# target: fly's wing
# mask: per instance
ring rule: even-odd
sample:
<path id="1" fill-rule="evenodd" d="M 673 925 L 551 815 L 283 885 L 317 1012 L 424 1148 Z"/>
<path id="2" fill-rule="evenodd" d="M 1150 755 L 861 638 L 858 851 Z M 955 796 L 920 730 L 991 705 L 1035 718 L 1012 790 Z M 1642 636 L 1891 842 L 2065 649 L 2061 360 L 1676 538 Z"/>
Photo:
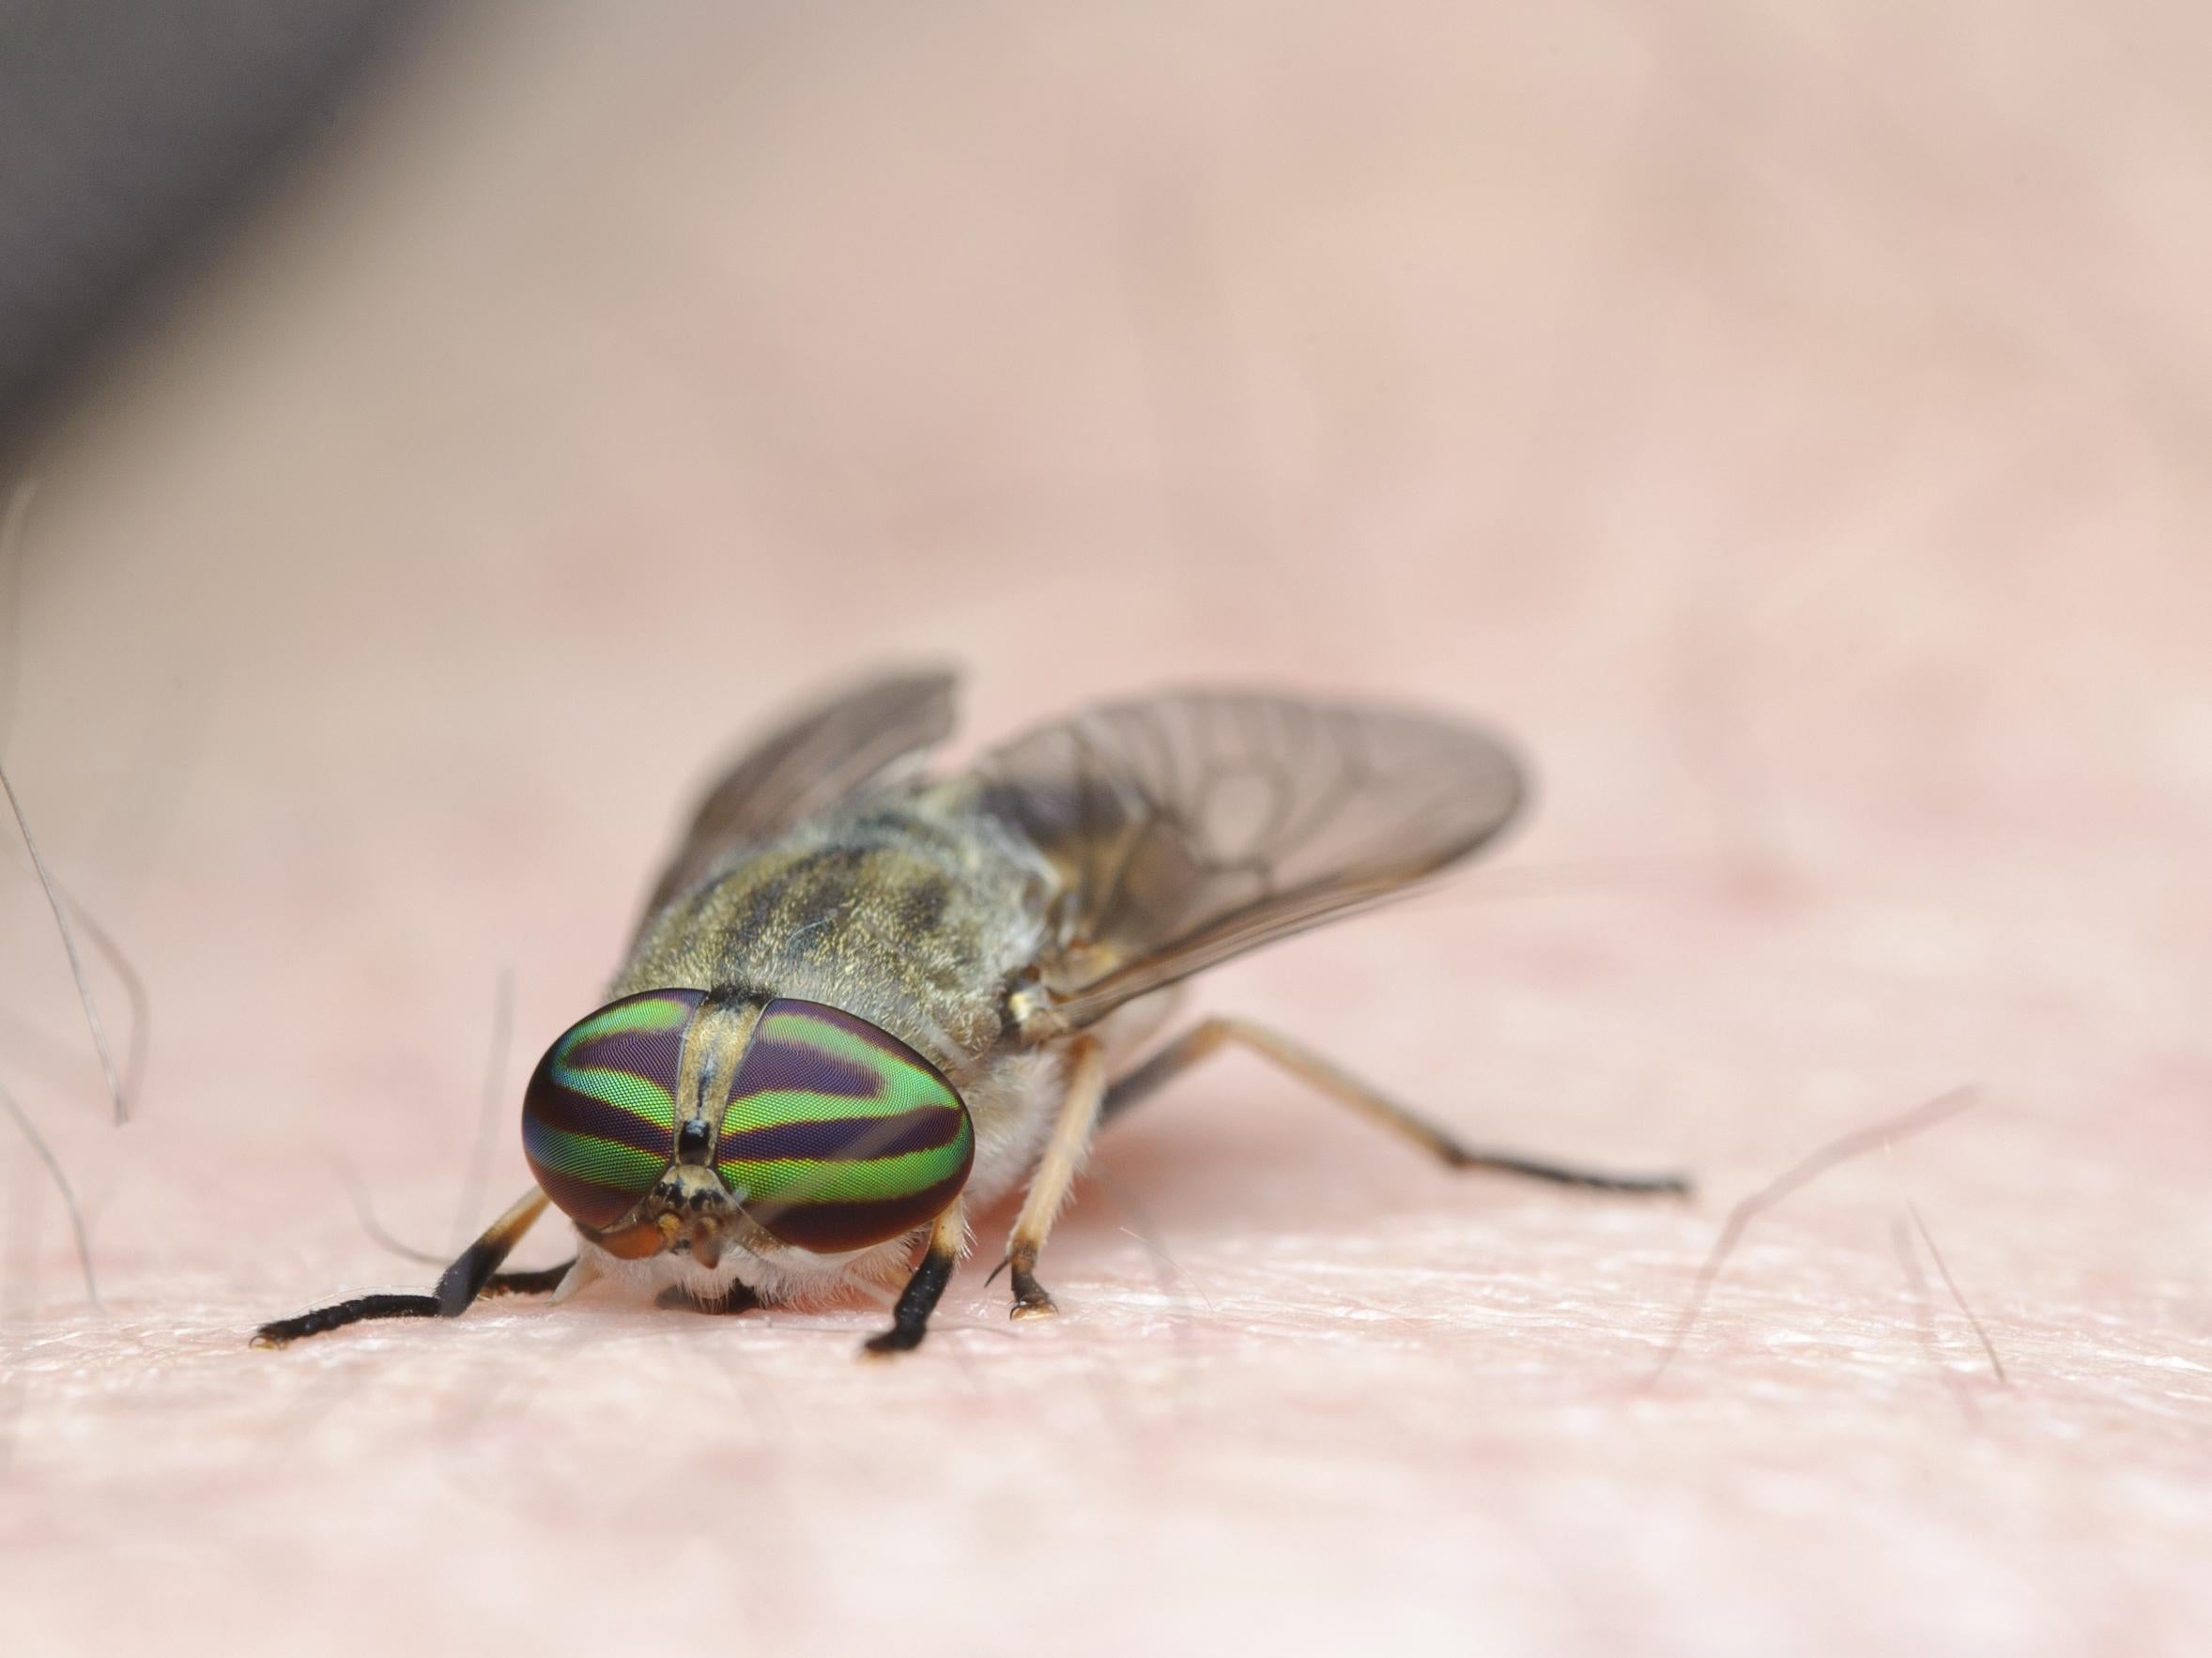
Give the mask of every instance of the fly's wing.
<path id="1" fill-rule="evenodd" d="M 702 880 L 730 851 L 764 840 L 889 781 L 910 760 L 943 741 L 953 729 L 956 675 L 946 669 L 887 676 L 852 687 L 784 723 L 740 758 L 703 798 L 681 844 L 655 886 L 645 912 L 647 917 Z"/>
<path id="2" fill-rule="evenodd" d="M 1525 794 L 1521 771 L 1500 741 L 1470 726 L 1416 712 L 1230 691 L 1180 693 L 1105 706 L 1026 735 L 986 756 L 967 781 L 979 809 L 1040 853 L 1054 880 L 1040 972 L 1060 1013 L 1076 1027 L 1092 1022 L 1129 999 L 1356 907 L 1378 901 L 1474 852 L 1512 821 Z"/>

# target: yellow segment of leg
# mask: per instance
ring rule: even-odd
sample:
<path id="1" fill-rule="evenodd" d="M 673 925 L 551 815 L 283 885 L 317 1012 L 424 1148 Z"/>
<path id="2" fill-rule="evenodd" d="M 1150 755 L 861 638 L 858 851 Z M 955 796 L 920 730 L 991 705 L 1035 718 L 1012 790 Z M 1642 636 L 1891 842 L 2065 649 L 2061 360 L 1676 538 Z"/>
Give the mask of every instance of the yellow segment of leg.
<path id="1" fill-rule="evenodd" d="M 1058 1309 L 1033 1275 L 1037 1257 L 1060 1211 L 1095 1132 L 1106 1090 L 1106 1052 L 1096 1039 L 1082 1036 L 1070 1043 L 1067 1087 L 1049 1142 L 1034 1174 L 1009 1239 L 1007 1260 L 1011 1272 L 1014 1299 L 1010 1316 L 1018 1318 L 1052 1315 Z"/>

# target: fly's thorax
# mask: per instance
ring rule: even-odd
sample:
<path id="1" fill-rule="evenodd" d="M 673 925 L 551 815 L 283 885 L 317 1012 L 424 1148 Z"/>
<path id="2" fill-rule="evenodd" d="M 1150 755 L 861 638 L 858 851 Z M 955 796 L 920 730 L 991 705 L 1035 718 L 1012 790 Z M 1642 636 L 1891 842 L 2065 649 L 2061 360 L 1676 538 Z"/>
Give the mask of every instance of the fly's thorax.
<path id="1" fill-rule="evenodd" d="M 854 815 L 814 825 L 733 857 L 650 918 L 615 986 L 616 995 L 668 984 L 736 984 L 847 1009 L 903 1040 L 952 1073 L 989 1052 L 1004 1035 L 1006 986 L 1034 956 L 1043 929 L 1040 876 L 990 823 L 950 809 L 927 793 L 886 799 Z"/>

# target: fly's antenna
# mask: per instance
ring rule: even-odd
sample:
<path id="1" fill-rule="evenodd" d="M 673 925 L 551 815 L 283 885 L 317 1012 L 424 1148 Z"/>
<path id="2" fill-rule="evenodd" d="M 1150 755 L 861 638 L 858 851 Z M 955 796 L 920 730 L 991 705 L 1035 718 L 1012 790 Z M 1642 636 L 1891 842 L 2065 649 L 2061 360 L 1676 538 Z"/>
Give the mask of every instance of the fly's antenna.
<path id="1" fill-rule="evenodd" d="M 88 1240 L 76 1195 L 60 1163 L 38 1128 L 8 1091 L 0 1086 L 0 1107 L 5 1109 L 46 1168 L 62 1199 L 70 1222 L 88 1301 L 96 1311 L 101 1310 Z"/>
<path id="2" fill-rule="evenodd" d="M 1977 1104 L 1977 1097 L 1972 1087 L 1959 1087 L 1941 1095 L 1902 1114 L 1840 1137 L 1820 1147 L 1735 1205 L 1698 1273 L 1677 1325 L 1644 1385 L 1655 1389 L 1700 1317 L 1713 1284 L 1752 1220 L 1836 1165 L 1925 1131 Z"/>

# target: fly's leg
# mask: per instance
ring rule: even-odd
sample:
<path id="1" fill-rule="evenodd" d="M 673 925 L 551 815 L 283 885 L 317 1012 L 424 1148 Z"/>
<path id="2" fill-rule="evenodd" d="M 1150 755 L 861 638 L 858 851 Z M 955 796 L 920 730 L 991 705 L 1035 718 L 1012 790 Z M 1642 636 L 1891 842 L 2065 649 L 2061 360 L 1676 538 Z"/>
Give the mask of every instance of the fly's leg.
<path id="1" fill-rule="evenodd" d="M 573 1256 L 569 1261 L 551 1267 L 506 1272 L 495 1272 L 485 1282 L 480 1294 L 484 1297 L 541 1295 L 555 1291 L 577 1263 Z"/>
<path id="2" fill-rule="evenodd" d="M 1103 1048 L 1092 1037 L 1077 1037 L 1071 1045 L 1067 1087 L 1049 1142 L 1032 1176 L 1010 1236 L 1005 1266 L 1010 1269 L 1013 1298 L 1010 1316 L 1017 1318 L 1050 1316 L 1058 1312 L 1054 1301 L 1034 1277 L 1037 1260 L 1064 1203 L 1098 1126 L 1106 1094 L 1106 1065 Z"/>
<path id="3" fill-rule="evenodd" d="M 502 1262 L 548 1205 L 545 1194 L 534 1188 L 514 1205 L 446 1268 L 432 1295 L 374 1295 L 357 1297 L 259 1327 L 253 1344 L 279 1348 L 293 1341 L 368 1320 L 457 1316 L 493 1283 Z M 544 1275 L 515 1274 L 513 1279 L 533 1281 Z"/>
<path id="4" fill-rule="evenodd" d="M 1410 1141 L 1450 1167 L 1489 1170 L 1568 1186 L 1609 1191 L 1685 1196 L 1692 1190 L 1689 1179 L 1681 1174 L 1620 1174 L 1581 1168 L 1499 1149 L 1471 1145 L 1298 1044 L 1265 1027 L 1238 1019 L 1211 1017 L 1191 1029 L 1118 1082 L 1105 1095 L 1100 1120 L 1111 1119 L 1230 1042 L 1239 1043 L 1374 1123 Z"/>
<path id="5" fill-rule="evenodd" d="M 293 1318 L 272 1321 L 259 1328 L 252 1344 L 269 1348 L 281 1347 L 304 1337 L 321 1334 L 357 1322 L 406 1318 L 427 1318 L 438 1316 L 438 1305 L 434 1296 L 404 1294 L 374 1294 L 350 1298 Z"/>
<path id="6" fill-rule="evenodd" d="M 926 1336 L 929 1318 L 942 1297 L 966 1241 L 964 1203 L 958 1197 L 933 1223 L 922 1259 L 912 1274 L 896 1305 L 891 1328 L 864 1343 L 864 1352 L 882 1355 L 909 1351 L 918 1346 Z"/>

